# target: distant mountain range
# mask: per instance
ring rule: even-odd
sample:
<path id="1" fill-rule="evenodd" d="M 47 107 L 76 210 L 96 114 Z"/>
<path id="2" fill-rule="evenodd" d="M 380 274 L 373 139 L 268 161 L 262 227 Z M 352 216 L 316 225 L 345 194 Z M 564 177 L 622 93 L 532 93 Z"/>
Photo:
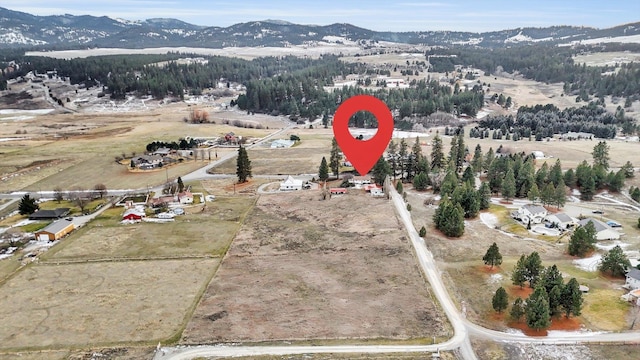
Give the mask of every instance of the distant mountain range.
<path id="1" fill-rule="evenodd" d="M 436 46 L 469 45 L 483 47 L 502 47 L 520 43 L 570 43 L 574 41 L 615 37 L 637 37 L 640 43 L 640 22 L 603 29 L 569 26 L 556 26 L 544 28 L 524 28 L 480 33 L 447 31 L 379 32 L 357 27 L 350 24 L 333 24 L 324 26 L 295 24 L 279 20 L 269 20 L 241 23 L 226 27 L 206 27 L 190 24 L 176 19 L 158 18 L 136 21 L 123 20 L 106 17 L 64 15 L 46 16 L 37 16 L 0 7 L 0 48 L 34 46 L 38 48 L 114 47 L 131 48 L 178 46 L 218 48 L 237 46 L 271 46 L 280 47 L 327 42 L 364 45 L 382 41 Z"/>

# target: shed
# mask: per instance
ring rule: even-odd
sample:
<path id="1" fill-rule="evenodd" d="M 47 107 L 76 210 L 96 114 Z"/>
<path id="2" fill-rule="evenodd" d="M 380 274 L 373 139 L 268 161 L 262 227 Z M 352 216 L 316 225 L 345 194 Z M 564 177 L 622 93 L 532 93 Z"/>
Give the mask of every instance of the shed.
<path id="1" fill-rule="evenodd" d="M 551 214 L 545 217 L 545 222 L 552 224 L 556 224 L 558 228 L 565 229 L 570 228 L 577 224 L 577 220 L 568 215 L 564 213 L 557 213 L 555 214 Z"/>
<path id="2" fill-rule="evenodd" d="M 43 229 L 35 233 L 36 240 L 47 241 L 54 241 L 60 239 L 75 229 L 75 227 L 72 221 L 64 219 L 62 219 L 54 222 L 49 225 Z"/>
<path id="3" fill-rule="evenodd" d="M 347 193 L 347 189 L 345 188 L 331 188 L 330 190 L 330 194 L 334 195 L 345 194 Z"/>

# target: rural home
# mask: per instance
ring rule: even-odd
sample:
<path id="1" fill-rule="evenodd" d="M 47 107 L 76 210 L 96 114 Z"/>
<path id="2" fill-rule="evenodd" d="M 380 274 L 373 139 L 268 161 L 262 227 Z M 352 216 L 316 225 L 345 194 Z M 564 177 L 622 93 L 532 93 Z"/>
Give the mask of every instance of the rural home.
<path id="1" fill-rule="evenodd" d="M 630 290 L 635 290 L 640 289 L 640 270 L 639 270 L 635 268 L 630 268 L 627 273 L 626 276 L 626 282 L 624 286 L 626 288 Z"/>
<path id="2" fill-rule="evenodd" d="M 142 155 L 131 158 L 131 162 L 137 167 L 143 169 L 155 168 L 162 163 L 162 156 L 158 155 Z"/>
<path id="3" fill-rule="evenodd" d="M 152 155 L 156 155 L 161 156 L 161 157 L 166 156 L 172 153 L 172 150 L 168 148 L 164 147 L 160 147 L 162 148 L 159 148 L 155 151 L 154 151 Z"/>
<path id="4" fill-rule="evenodd" d="M 591 218 L 585 218 L 587 219 L 580 220 L 578 224 L 581 226 L 585 226 L 590 222 L 592 222 L 596 230 L 596 240 L 600 241 L 603 240 L 616 240 L 620 239 L 620 233 L 598 220 Z"/>
<path id="5" fill-rule="evenodd" d="M 42 241 L 54 241 L 60 239 L 75 229 L 75 227 L 72 221 L 64 219 L 62 219 L 52 223 L 43 229 L 35 233 L 36 239 Z"/>
<path id="6" fill-rule="evenodd" d="M 30 220 L 44 220 L 59 219 L 68 215 L 71 209 L 68 208 L 58 208 L 54 210 L 39 210 L 31 214 L 29 217 Z"/>
<path id="7" fill-rule="evenodd" d="M 189 191 L 183 191 L 177 195 L 178 199 L 178 202 L 182 204 L 191 204 L 194 202 L 194 198 L 192 193 Z"/>
<path id="8" fill-rule="evenodd" d="M 532 151 L 532 155 L 533 155 L 535 159 L 544 159 L 545 157 L 544 153 L 541 151 Z"/>
<path id="9" fill-rule="evenodd" d="M 517 214 L 519 218 L 523 223 L 528 223 L 530 219 L 532 223 L 540 224 L 547 215 L 547 210 L 543 207 L 538 205 L 528 204 L 518 209 Z"/>
<path id="10" fill-rule="evenodd" d="M 303 181 L 294 179 L 292 176 L 288 176 L 287 179 L 280 184 L 280 191 L 282 191 L 301 190 L 303 185 Z"/>
<path id="11" fill-rule="evenodd" d="M 551 214 L 545 217 L 545 222 L 551 224 L 555 224 L 557 228 L 564 229 L 568 229 L 576 225 L 577 225 L 577 220 L 564 213 L 557 213 L 555 214 Z"/>
<path id="12" fill-rule="evenodd" d="M 368 176 L 353 176 L 352 178 L 348 179 L 348 181 L 349 183 L 357 186 L 358 185 L 372 184 L 371 183 L 371 178 Z"/>
<path id="13" fill-rule="evenodd" d="M 345 188 L 332 188 L 330 189 L 330 193 L 331 195 L 335 195 L 346 194 L 347 193 L 347 189 Z"/>
<path id="14" fill-rule="evenodd" d="M 123 220 L 137 221 L 142 219 L 142 218 L 146 217 L 146 215 L 143 211 L 136 209 L 129 209 L 124 212 L 122 219 Z"/>
<path id="15" fill-rule="evenodd" d="M 381 197 L 385 195 L 382 189 L 375 187 L 377 188 L 372 188 L 370 191 L 371 196 L 376 197 Z"/>

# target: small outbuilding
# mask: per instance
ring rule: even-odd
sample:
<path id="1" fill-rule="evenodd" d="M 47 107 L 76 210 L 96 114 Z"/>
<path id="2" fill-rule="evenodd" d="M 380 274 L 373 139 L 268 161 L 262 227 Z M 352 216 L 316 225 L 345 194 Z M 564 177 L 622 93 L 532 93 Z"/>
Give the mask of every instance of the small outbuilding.
<path id="1" fill-rule="evenodd" d="M 62 219 L 54 222 L 49 225 L 43 229 L 35 233 L 36 239 L 42 241 L 53 241 L 58 240 L 74 230 L 75 227 L 72 221 L 66 219 Z"/>
<path id="2" fill-rule="evenodd" d="M 635 290 L 640 289 L 640 270 L 639 270 L 635 268 L 630 268 L 626 274 L 626 280 L 625 285 L 624 287 L 630 290 Z"/>
<path id="3" fill-rule="evenodd" d="M 547 215 L 545 219 L 546 223 L 551 224 L 555 224 L 556 227 L 560 229 L 568 229 L 574 226 L 578 223 L 577 220 L 568 215 L 564 213 L 558 213 L 554 214 Z"/>
<path id="4" fill-rule="evenodd" d="M 348 193 L 346 188 L 339 187 L 341 188 L 331 188 L 330 190 L 330 194 L 333 195 L 339 195 Z"/>

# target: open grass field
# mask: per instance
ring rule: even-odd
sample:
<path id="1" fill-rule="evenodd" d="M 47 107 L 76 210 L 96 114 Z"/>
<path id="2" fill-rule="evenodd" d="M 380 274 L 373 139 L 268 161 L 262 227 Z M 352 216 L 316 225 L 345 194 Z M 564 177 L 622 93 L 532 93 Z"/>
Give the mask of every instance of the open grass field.
<path id="1" fill-rule="evenodd" d="M 95 345 L 117 343 L 154 342 L 171 337 L 179 331 L 186 313 L 218 264 L 218 259 L 112 262 L 102 263 L 57 265 L 33 265 L 23 270 L 0 287 L 0 315 L 7 326 L 0 327 L 0 347 L 6 350 Z"/>
<path id="2" fill-rule="evenodd" d="M 398 341 L 415 338 L 446 337 L 449 330 L 446 320 L 430 295 L 428 285 L 420 274 L 410 247 L 389 202 L 371 197 L 360 191 L 320 202 L 320 192 L 306 191 L 261 197 L 234 241 L 220 269 L 211 283 L 183 335 L 182 343 L 202 343 L 243 341 L 256 342 L 287 340 L 302 340 L 386 338 Z M 366 217 L 353 209 L 366 209 Z"/>
<path id="3" fill-rule="evenodd" d="M 174 222 L 161 224 L 155 223 L 142 223 L 127 225 L 119 224 L 120 216 L 124 209 L 113 209 L 107 216 L 114 216 L 107 220 L 98 219 L 43 255 L 42 260 L 50 262 L 109 259 L 116 258 L 164 258 L 200 256 L 221 256 L 226 251 L 248 210 L 253 206 L 255 199 L 251 197 L 225 198 L 220 197 L 214 202 L 208 204 L 202 212 L 202 207 L 192 208 L 189 215 L 176 217 Z"/>
<path id="4" fill-rule="evenodd" d="M 188 125 L 182 119 L 190 113 L 185 104 L 168 106 L 164 109 L 146 113 L 114 114 L 81 114 L 40 116 L 30 120 L 6 122 L 0 131 L 0 137 L 15 137 L 15 131 L 27 131 L 28 136 L 21 136 L 22 140 L 0 142 L 0 151 L 3 155 L 3 163 L 0 167 L 0 191 L 27 189 L 31 191 L 50 190 L 58 186 L 65 190 L 77 186 L 89 189 L 98 183 L 103 183 L 110 189 L 142 188 L 162 183 L 168 177 L 173 178 L 206 165 L 206 161 L 190 161 L 170 167 L 166 170 L 138 173 L 129 172 L 126 165 L 116 164 L 115 157 L 124 155 L 129 158 L 133 153 L 144 154 L 146 144 L 156 140 L 167 141 L 176 141 L 187 136 L 198 136 L 203 137 L 220 136 L 232 131 L 246 137 L 262 137 L 285 124 L 281 119 L 262 115 L 249 116 L 228 110 L 220 114 L 212 114 L 212 119 L 217 120 L 217 124 Z M 249 118 L 254 122 L 264 123 L 269 129 L 249 129 L 220 124 L 222 120 L 231 120 L 235 118 Z M 230 150 L 217 149 L 219 157 Z"/>
<path id="5" fill-rule="evenodd" d="M 329 161 L 330 156 L 331 142 L 333 135 L 331 128 L 327 129 L 319 128 L 321 129 L 292 129 L 280 137 L 288 139 L 290 135 L 298 135 L 301 139 L 300 143 L 290 148 L 271 149 L 269 142 L 266 146 L 252 148 L 248 150 L 248 154 L 252 167 L 252 171 L 254 175 L 266 174 L 300 174 L 317 173 L 323 156 Z M 211 173 L 218 173 L 233 174 L 236 170 L 236 161 L 229 161 L 213 169 Z"/>

